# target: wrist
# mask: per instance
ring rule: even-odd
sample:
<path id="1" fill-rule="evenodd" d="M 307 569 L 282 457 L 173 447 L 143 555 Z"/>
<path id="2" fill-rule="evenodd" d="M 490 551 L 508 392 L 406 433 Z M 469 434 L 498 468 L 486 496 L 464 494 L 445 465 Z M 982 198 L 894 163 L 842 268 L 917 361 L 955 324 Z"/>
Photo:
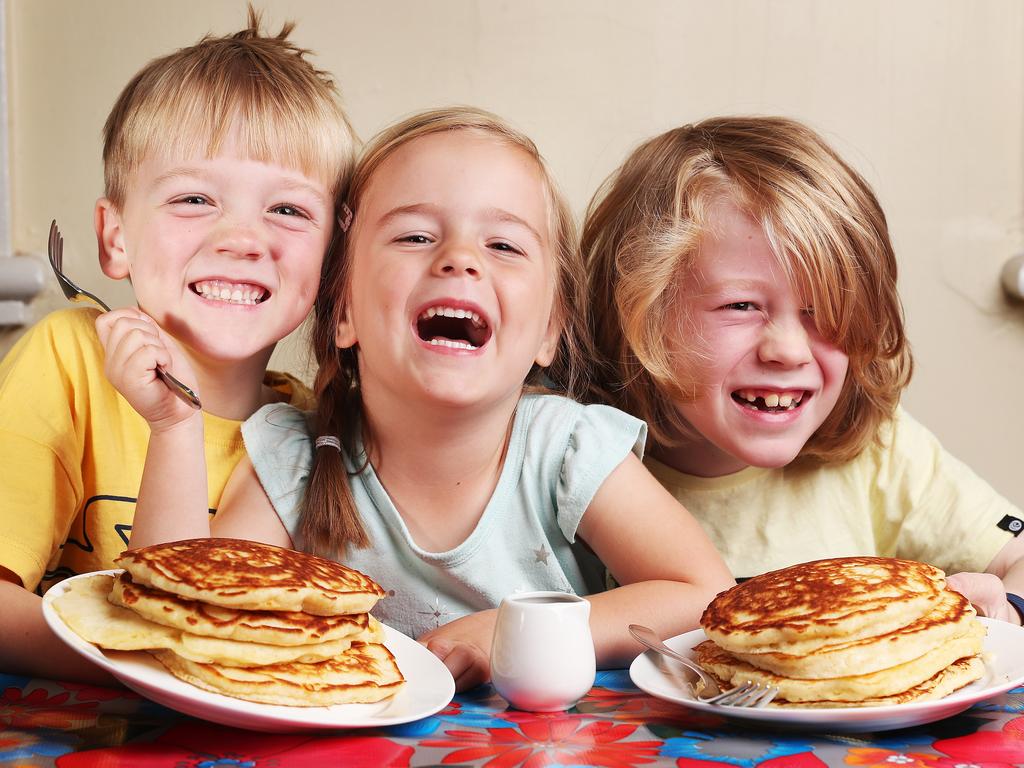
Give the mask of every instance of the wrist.
<path id="1" fill-rule="evenodd" d="M 202 434 L 203 428 L 202 410 L 194 410 L 182 419 L 173 418 L 159 419 L 149 422 L 152 437 L 160 436 L 169 437 L 176 435 L 193 436 L 197 431 Z"/>

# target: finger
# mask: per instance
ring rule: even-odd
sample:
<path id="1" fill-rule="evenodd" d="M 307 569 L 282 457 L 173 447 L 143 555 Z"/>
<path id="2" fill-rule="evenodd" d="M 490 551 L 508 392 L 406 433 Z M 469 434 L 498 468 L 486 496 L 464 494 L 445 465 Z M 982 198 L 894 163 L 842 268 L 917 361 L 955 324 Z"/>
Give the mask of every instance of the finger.
<path id="1" fill-rule="evenodd" d="M 455 680 L 457 691 L 464 691 L 479 685 L 489 679 L 489 666 L 488 661 L 478 649 L 467 644 L 458 644 L 446 655 L 443 661 Z"/>

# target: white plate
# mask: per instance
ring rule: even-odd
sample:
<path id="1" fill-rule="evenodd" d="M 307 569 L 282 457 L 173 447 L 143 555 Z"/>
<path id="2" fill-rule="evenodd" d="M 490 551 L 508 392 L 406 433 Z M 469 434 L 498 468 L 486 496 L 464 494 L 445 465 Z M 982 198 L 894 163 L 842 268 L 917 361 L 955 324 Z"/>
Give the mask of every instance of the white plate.
<path id="1" fill-rule="evenodd" d="M 96 575 L 82 574 L 59 583 L 49 590 L 43 598 L 44 617 L 53 631 L 74 650 L 111 673 L 127 686 L 149 699 L 180 712 L 224 725 L 255 730 L 292 731 L 328 728 L 353 728 L 387 726 L 416 720 L 436 713 L 451 701 L 455 690 L 453 678 L 442 662 L 419 643 L 390 627 L 386 627 L 385 645 L 394 655 L 398 665 L 407 682 L 402 691 L 390 699 L 372 704 L 353 704 L 313 707 L 280 706 L 250 702 L 202 690 L 171 675 L 158 661 L 145 651 L 105 651 L 82 639 L 63 622 L 52 606 L 52 601 L 64 591 L 71 582 Z M 119 569 L 103 573 L 118 574 Z"/>
<path id="2" fill-rule="evenodd" d="M 687 672 L 678 664 L 650 650 L 634 659 L 629 671 L 635 685 L 649 694 L 703 712 L 718 715 L 742 724 L 777 729 L 826 730 L 836 732 L 879 731 L 920 725 L 954 715 L 981 701 L 995 696 L 1024 683 L 1024 628 L 999 621 L 981 618 L 987 630 L 984 646 L 987 663 L 986 675 L 981 679 L 939 700 L 876 707 L 788 709 L 780 708 L 750 709 L 714 705 L 697 701 L 689 691 Z M 693 648 L 706 639 L 703 630 L 698 629 L 667 640 L 668 647 L 694 660 Z"/>

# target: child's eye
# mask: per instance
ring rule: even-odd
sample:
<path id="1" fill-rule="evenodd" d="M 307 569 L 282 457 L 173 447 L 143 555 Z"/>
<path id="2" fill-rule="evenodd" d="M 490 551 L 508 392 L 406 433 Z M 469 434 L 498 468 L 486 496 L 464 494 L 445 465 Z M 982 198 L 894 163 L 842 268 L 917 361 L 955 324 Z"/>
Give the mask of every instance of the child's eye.
<path id="1" fill-rule="evenodd" d="M 195 194 L 191 194 L 178 198 L 173 202 L 184 203 L 190 205 L 209 205 L 210 203 L 209 199 L 202 195 Z"/>
<path id="2" fill-rule="evenodd" d="M 496 241 L 488 244 L 488 247 L 494 250 L 501 252 L 510 253 L 518 255 L 524 255 L 524 251 L 516 246 L 506 241 Z"/>
<path id="3" fill-rule="evenodd" d="M 722 309 L 741 311 L 753 311 L 757 309 L 755 302 L 745 301 L 733 302 L 723 305 Z"/>
<path id="4" fill-rule="evenodd" d="M 396 239 L 396 242 L 420 245 L 430 244 L 432 242 L 431 238 L 426 235 L 420 234 L 411 234 L 402 236 Z"/>
<path id="5" fill-rule="evenodd" d="M 815 316 L 815 309 L 812 305 L 808 307 L 804 307 L 802 310 L 803 315 L 812 318 Z"/>
<path id="6" fill-rule="evenodd" d="M 269 209 L 270 212 L 281 215 L 293 217 L 310 218 L 310 217 L 302 208 L 287 204 L 280 204 Z"/>

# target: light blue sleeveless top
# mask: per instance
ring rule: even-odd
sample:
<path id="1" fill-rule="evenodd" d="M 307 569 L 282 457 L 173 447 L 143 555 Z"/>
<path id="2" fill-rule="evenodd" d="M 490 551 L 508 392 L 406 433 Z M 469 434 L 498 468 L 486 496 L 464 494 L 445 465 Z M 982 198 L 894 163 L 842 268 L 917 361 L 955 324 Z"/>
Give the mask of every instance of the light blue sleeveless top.
<path id="1" fill-rule="evenodd" d="M 604 588 L 604 567 L 575 533 L 598 488 L 631 451 L 642 458 L 647 425 L 616 409 L 599 405 L 585 406 L 556 395 L 524 394 L 517 407 L 510 441 L 497 486 L 473 532 L 460 544 L 446 552 L 429 552 L 418 547 L 370 464 L 350 477 L 350 487 L 372 546 L 365 549 L 350 548 L 341 561 L 375 579 L 389 593 L 373 611 L 378 619 L 413 637 L 469 613 L 497 606 L 503 597 L 516 591 L 555 590 L 586 595 Z M 246 447 L 258 477 L 287 531 L 294 540 L 313 454 L 313 441 L 308 432 L 308 414 L 283 403 L 260 408 L 242 427 Z M 344 456 L 351 473 L 364 464 L 361 444 L 357 463 Z"/>

